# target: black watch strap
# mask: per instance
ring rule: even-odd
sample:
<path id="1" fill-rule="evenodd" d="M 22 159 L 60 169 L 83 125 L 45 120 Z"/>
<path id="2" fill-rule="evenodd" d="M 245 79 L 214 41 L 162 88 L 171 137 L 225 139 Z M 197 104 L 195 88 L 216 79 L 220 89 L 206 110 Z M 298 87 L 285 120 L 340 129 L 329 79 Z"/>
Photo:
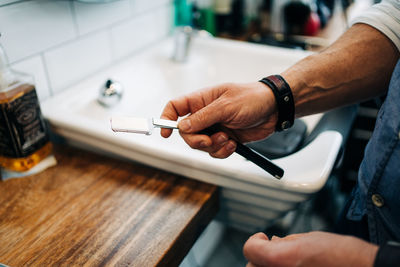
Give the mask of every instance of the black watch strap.
<path id="1" fill-rule="evenodd" d="M 390 241 L 385 244 L 379 247 L 374 263 L 374 267 L 396 267 L 400 266 L 400 243 Z"/>
<path id="2" fill-rule="evenodd" d="M 278 120 L 276 126 L 276 131 L 281 131 L 286 130 L 293 126 L 294 122 L 295 112 L 294 100 L 292 92 L 290 87 L 283 77 L 279 75 L 271 75 L 260 80 L 259 82 L 263 83 L 270 87 L 276 99 L 278 112 Z"/>

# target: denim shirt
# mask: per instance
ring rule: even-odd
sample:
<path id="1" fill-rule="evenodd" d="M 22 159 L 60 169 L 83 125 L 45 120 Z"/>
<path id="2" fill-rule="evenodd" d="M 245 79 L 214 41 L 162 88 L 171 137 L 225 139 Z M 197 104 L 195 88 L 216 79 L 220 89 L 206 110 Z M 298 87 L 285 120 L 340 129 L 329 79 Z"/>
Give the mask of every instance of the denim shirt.
<path id="1" fill-rule="evenodd" d="M 389 240 L 400 241 L 400 136 L 400 59 L 396 66 L 391 79 L 386 99 L 379 112 L 373 134 L 364 152 L 364 158 L 361 164 L 358 176 L 358 184 L 354 192 L 354 198 L 346 217 L 351 220 L 360 221 L 365 214 L 368 219 L 368 226 L 370 241 L 376 244 L 382 244 Z"/>

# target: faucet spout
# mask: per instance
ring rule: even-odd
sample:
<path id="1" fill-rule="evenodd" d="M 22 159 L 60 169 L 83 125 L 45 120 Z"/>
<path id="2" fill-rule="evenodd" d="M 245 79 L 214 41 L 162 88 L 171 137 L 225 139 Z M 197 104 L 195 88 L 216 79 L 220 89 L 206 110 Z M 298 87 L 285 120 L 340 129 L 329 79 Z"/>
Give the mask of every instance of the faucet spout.
<path id="1" fill-rule="evenodd" d="M 212 37 L 212 34 L 204 30 L 201 30 L 195 29 L 190 26 L 179 26 L 181 27 L 177 27 L 175 32 L 174 39 L 174 48 L 172 58 L 173 61 L 183 63 L 181 62 L 186 62 L 189 55 L 190 45 L 191 47 L 192 40 L 194 37 L 199 38 L 208 38 Z"/>
<path id="2" fill-rule="evenodd" d="M 194 31 L 192 27 L 188 26 L 182 26 L 177 28 L 175 33 L 174 40 L 174 49 L 172 57 L 172 60 L 176 62 L 185 62 L 187 59 L 190 45 L 192 37 Z"/>

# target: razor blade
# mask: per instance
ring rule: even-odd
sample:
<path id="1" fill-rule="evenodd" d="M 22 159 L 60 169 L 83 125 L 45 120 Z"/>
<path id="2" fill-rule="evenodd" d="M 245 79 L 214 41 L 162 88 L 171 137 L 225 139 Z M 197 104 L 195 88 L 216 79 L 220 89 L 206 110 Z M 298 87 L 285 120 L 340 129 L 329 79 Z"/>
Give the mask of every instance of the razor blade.
<path id="1" fill-rule="evenodd" d="M 113 116 L 110 120 L 111 125 L 111 129 L 115 132 L 122 132 L 142 134 L 151 135 L 153 130 L 155 127 L 160 128 L 178 129 L 178 122 L 176 121 L 162 119 L 148 118 L 144 118 L 124 116 Z"/>

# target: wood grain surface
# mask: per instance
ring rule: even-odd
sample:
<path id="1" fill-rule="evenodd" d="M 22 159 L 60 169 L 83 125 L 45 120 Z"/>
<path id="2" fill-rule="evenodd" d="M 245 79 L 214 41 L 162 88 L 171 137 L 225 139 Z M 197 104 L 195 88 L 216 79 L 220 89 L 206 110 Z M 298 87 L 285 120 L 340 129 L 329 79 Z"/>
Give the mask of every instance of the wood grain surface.
<path id="1" fill-rule="evenodd" d="M 36 175 L 30 177 L 0 181 L 0 262 L 12 266 L 172 266 L 177 266 L 189 250 L 200 233 L 217 212 L 217 190 L 215 186 L 188 179 L 134 163 L 117 160 L 65 146 L 55 146 L 55 154 L 58 161 L 58 165 Z"/>

